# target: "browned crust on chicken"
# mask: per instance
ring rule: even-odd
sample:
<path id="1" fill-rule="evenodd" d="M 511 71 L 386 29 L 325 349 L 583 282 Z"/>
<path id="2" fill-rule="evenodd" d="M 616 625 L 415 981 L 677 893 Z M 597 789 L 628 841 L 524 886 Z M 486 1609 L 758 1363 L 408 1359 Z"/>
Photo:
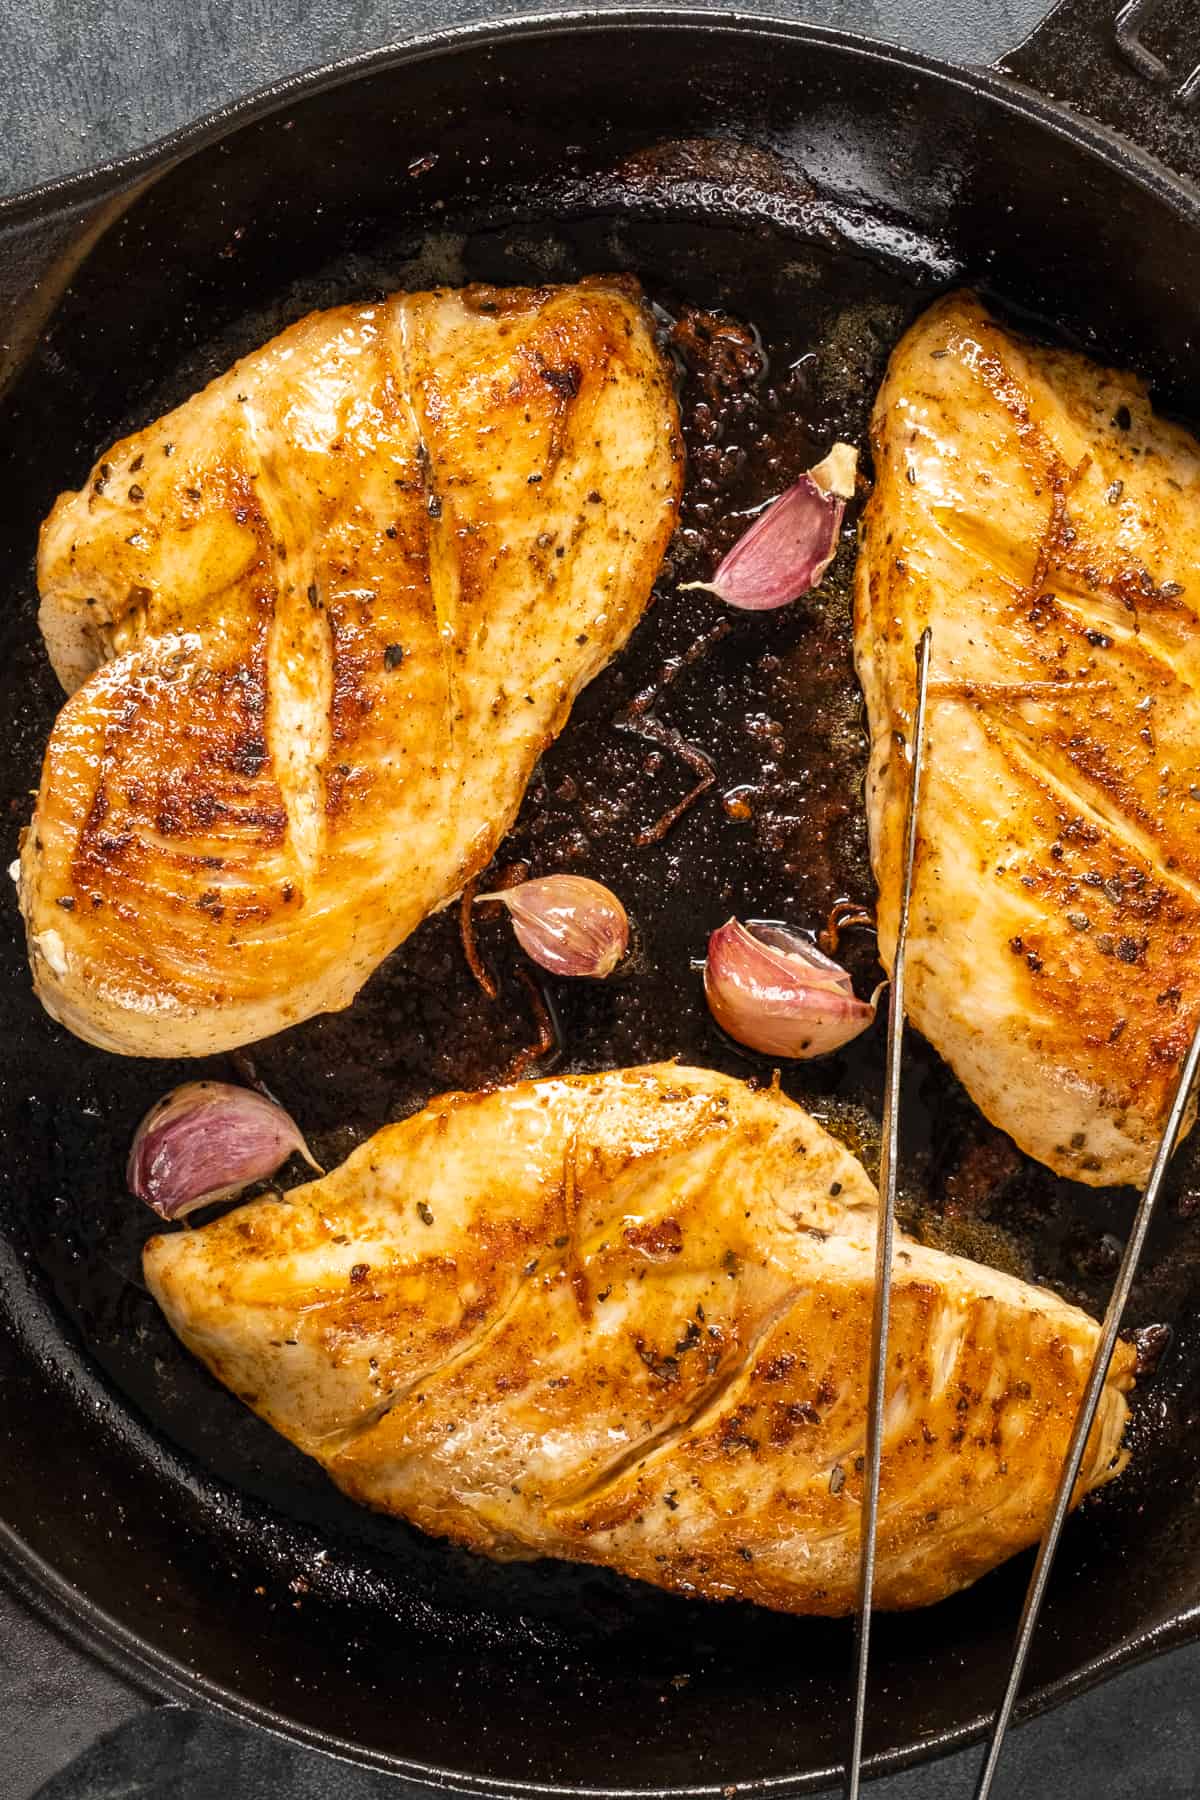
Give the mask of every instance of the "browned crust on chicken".
<path id="1" fill-rule="evenodd" d="M 1200 449 L 1187 432 L 1156 417 L 1141 383 L 1068 352 L 1036 348 L 995 322 L 971 295 L 953 295 L 926 312 L 895 350 L 873 417 L 876 487 L 868 507 L 857 577 L 856 654 L 873 733 L 868 810 L 884 960 L 894 951 L 906 774 L 903 743 L 912 726 L 914 644 L 927 623 L 933 630 L 927 765 L 909 950 L 908 1009 L 990 1118 L 1054 1171 L 1093 1185 L 1144 1179 L 1200 1007 Z"/>
<path id="2" fill-rule="evenodd" d="M 146 1280 L 181 1339 L 247 1404 L 313 1456 L 353 1498 L 495 1557 L 557 1556 L 597 1563 L 677 1591 L 836 1616 L 856 1605 L 877 1195 L 859 1164 L 792 1101 L 702 1070 L 665 1065 L 448 1096 L 375 1136 L 329 1177 L 282 1197 L 255 1201 L 205 1228 L 152 1239 L 145 1252 Z M 1094 1322 L 1047 1291 L 903 1239 L 896 1257 L 877 1585 L 879 1605 L 913 1607 L 953 1593 L 1041 1534 L 1098 1333 Z M 1134 1354 L 1119 1347 L 1088 1451 L 1080 1494 L 1118 1472 Z"/>
<path id="3" fill-rule="evenodd" d="M 126 1054 L 202 1054 L 253 1040 L 314 1013 L 345 1006 L 380 959 L 486 864 L 514 815 L 535 760 L 563 726 L 576 693 L 620 647 L 641 615 L 675 521 L 683 467 L 672 381 L 635 282 L 610 277 L 563 288 L 442 290 L 311 314 L 172 413 L 106 452 L 79 493 L 62 496 L 43 528 L 38 566 L 42 632 L 70 698 L 53 730 L 20 870 L 35 984 L 48 1009 L 83 1037 Z"/>

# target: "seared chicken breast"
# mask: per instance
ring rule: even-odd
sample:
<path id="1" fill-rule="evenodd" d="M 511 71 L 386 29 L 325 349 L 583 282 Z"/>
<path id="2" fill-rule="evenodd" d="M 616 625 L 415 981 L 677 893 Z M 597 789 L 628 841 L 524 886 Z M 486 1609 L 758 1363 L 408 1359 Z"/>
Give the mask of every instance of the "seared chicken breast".
<path id="1" fill-rule="evenodd" d="M 349 1002 L 378 962 L 488 862 L 517 808 L 536 758 L 563 726 L 575 695 L 623 644 L 642 612 L 675 521 L 683 467 L 673 386 L 635 283 L 614 277 L 561 288 L 441 290 L 310 315 L 176 410 L 107 451 L 79 493 L 62 496 L 43 528 L 38 562 L 42 632 L 69 699 L 49 740 L 34 818 L 24 838 L 19 883 L 35 982 L 46 1009 L 85 1039 L 128 1055 L 198 1055 L 233 1047 Z"/>
<path id="2" fill-rule="evenodd" d="M 873 736 L 867 804 L 884 961 L 890 965 L 896 933 L 916 640 L 927 623 L 933 631 L 925 779 L 908 954 L 908 1011 L 990 1119 L 1054 1171 L 1089 1184 L 1140 1182 L 1147 1173 L 1200 1004 L 1200 444 L 1182 429 L 1155 416 L 1142 384 L 1066 351 L 1036 348 L 997 323 L 970 294 L 955 294 L 929 310 L 895 350 L 872 421 L 876 472 L 857 573 L 856 654 Z"/>
<path id="3" fill-rule="evenodd" d="M 256 1200 L 205 1227 L 152 1238 L 144 1254 L 146 1281 L 178 1336 L 233 1392 L 310 1455 L 355 1499 L 492 1556 L 578 1558 L 684 1593 L 749 1599 L 773 1608 L 837 1616 L 856 1606 L 877 1195 L 859 1163 L 791 1100 L 699 1069 L 661 1065 L 447 1096 L 370 1139 L 333 1174 L 282 1196 Z M 1098 1333 L 1092 1319 L 1043 1290 L 903 1238 L 896 1254 L 877 1590 L 880 1605 L 909 1608 L 951 1594 L 1041 1534 Z M 1087 1454 L 1079 1494 L 1118 1472 L 1133 1352 L 1118 1348 Z"/>

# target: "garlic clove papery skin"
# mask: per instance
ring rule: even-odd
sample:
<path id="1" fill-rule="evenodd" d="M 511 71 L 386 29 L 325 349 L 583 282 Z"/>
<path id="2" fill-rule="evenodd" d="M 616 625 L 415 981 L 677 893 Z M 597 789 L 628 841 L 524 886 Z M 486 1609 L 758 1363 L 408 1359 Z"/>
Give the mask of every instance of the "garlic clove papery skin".
<path id="1" fill-rule="evenodd" d="M 819 584 L 836 554 L 846 501 L 854 496 L 857 467 L 857 449 L 838 441 L 824 459 L 766 507 L 723 558 L 710 582 L 689 583 L 685 586 L 709 589 L 734 608 L 751 611 L 777 609 L 803 596 Z"/>
<path id="2" fill-rule="evenodd" d="M 628 950 L 629 920 L 620 900 L 605 886 L 585 877 L 557 874 L 528 881 L 502 891 L 479 896 L 477 901 L 496 900 L 507 906 L 519 944 L 534 962 L 551 973 L 568 977 L 602 979 L 611 974 Z"/>
<path id="3" fill-rule="evenodd" d="M 803 1060 L 831 1053 L 860 1035 L 875 1021 L 877 994 L 867 1003 L 855 997 L 848 973 L 806 940 L 778 925 L 745 925 L 732 918 L 711 935 L 704 967 L 704 987 L 709 1008 L 718 1025 L 737 1042 L 763 1054 Z"/>
<path id="4" fill-rule="evenodd" d="M 252 1089 L 210 1080 L 184 1084 L 164 1096 L 144 1117 L 135 1133 L 126 1168 L 129 1190 L 165 1220 L 176 1220 L 200 1207 L 236 1196 L 252 1185 L 273 1175 L 293 1153 L 299 1153 L 316 1171 L 321 1172 L 293 1118 L 272 1099 Z"/>

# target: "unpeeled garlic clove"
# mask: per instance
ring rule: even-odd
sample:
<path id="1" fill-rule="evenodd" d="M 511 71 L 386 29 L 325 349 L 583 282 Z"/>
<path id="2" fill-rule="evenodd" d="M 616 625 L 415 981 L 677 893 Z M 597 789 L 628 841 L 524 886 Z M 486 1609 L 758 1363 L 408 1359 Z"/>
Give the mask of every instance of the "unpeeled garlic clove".
<path id="1" fill-rule="evenodd" d="M 855 997 L 849 974 L 808 940 L 784 926 L 753 921 L 746 925 L 732 918 L 710 936 L 704 968 L 705 994 L 714 1019 L 733 1039 L 761 1053 L 795 1059 L 813 1058 L 832 1052 L 862 1033 L 874 1021 L 878 990 L 869 1003 Z"/>
<path id="2" fill-rule="evenodd" d="M 846 501 L 854 496 L 858 451 L 852 446 L 838 441 L 826 457 L 771 503 L 757 518 L 722 560 L 710 582 L 683 584 L 712 591 L 728 604 L 742 610 L 774 610 L 804 595 L 819 584 L 835 555 Z"/>
<path id="3" fill-rule="evenodd" d="M 508 889 L 478 896 L 476 902 L 499 901 L 509 910 L 518 942 L 535 963 L 553 974 L 572 977 L 604 978 L 611 973 L 625 954 L 629 938 L 629 921 L 621 902 L 608 888 L 588 878 L 563 873 L 520 883 Z"/>
<path id="4" fill-rule="evenodd" d="M 130 1191 L 166 1220 L 180 1219 L 201 1206 L 237 1196 L 252 1184 L 273 1175 L 293 1153 L 299 1153 L 312 1168 L 320 1172 L 295 1121 L 278 1103 L 251 1089 L 211 1080 L 186 1083 L 164 1096 L 143 1118 L 134 1136 L 125 1173 Z"/>

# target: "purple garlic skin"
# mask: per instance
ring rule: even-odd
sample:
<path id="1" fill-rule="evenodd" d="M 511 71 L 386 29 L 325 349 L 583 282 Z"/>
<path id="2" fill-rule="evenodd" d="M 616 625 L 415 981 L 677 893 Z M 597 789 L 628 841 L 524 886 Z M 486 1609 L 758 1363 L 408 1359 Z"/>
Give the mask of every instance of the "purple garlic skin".
<path id="1" fill-rule="evenodd" d="M 525 882 L 499 892 L 478 896 L 478 900 L 498 900 L 508 908 L 518 942 L 534 962 L 551 973 L 568 977 L 601 979 L 611 974 L 628 950 L 629 920 L 619 899 L 606 887 L 588 878 L 562 873 Z"/>
<path id="2" fill-rule="evenodd" d="M 728 604 L 741 610 L 773 610 L 788 604 L 814 589 L 824 576 L 836 552 L 846 501 L 854 495 L 858 451 L 839 441 L 824 460 L 805 474 L 763 511 L 722 560 L 710 582 L 684 584 L 711 590 Z"/>
<path id="3" fill-rule="evenodd" d="M 320 1172 L 294 1119 L 274 1101 L 252 1089 L 209 1080 L 183 1084 L 160 1099 L 137 1126 L 125 1172 L 130 1191 L 166 1221 L 182 1218 L 199 1207 L 237 1196 L 250 1186 L 273 1175 L 293 1153 L 299 1153 L 311 1167 Z"/>
<path id="4" fill-rule="evenodd" d="M 730 1037 L 761 1054 L 806 1060 L 833 1052 L 863 1033 L 874 1021 L 879 990 L 868 1003 L 855 997 L 849 974 L 808 940 L 784 926 L 758 922 L 744 924 L 732 918 L 711 935 L 704 967 L 705 994 L 713 1018 Z"/>

